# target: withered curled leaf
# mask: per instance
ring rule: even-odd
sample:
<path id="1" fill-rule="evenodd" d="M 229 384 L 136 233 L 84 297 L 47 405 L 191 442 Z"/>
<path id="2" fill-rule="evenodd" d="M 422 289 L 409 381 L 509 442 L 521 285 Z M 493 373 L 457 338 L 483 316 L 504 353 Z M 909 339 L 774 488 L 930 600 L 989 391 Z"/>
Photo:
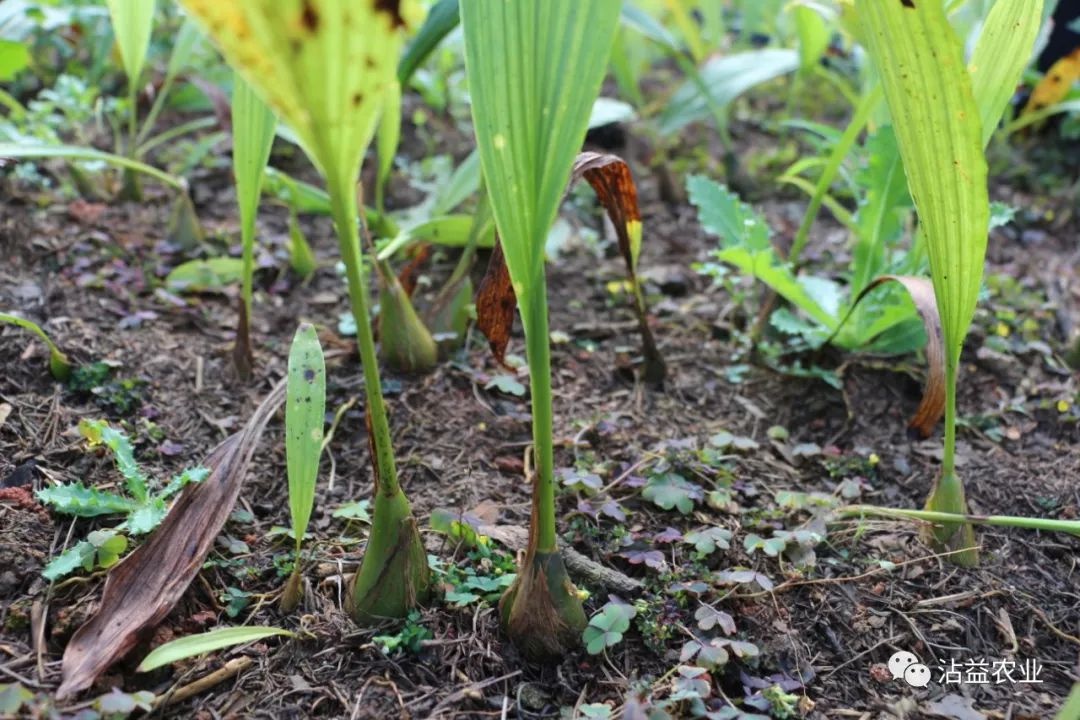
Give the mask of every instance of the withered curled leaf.
<path id="1" fill-rule="evenodd" d="M 217 446 L 202 464 L 211 471 L 205 482 L 188 485 L 180 494 L 165 519 L 148 540 L 109 572 L 98 612 L 76 631 L 65 649 L 62 665 L 62 682 L 57 693 L 57 699 L 69 698 L 89 687 L 102 672 L 136 646 L 143 634 L 151 630 L 171 612 L 199 571 L 217 536 L 232 511 L 256 446 L 264 428 L 285 398 L 285 384 L 283 380 L 266 396 L 244 428 Z"/>
<path id="2" fill-rule="evenodd" d="M 628 276 L 634 292 L 635 309 L 642 337 L 645 380 L 655 385 L 661 384 L 666 375 L 666 365 L 657 347 L 649 324 L 646 304 L 636 272 L 642 241 L 642 225 L 635 184 L 628 164 L 618 156 L 584 151 L 578 155 L 573 166 L 570 184 L 584 179 L 589 183 L 614 226 L 620 252 L 626 264 Z"/>
<path id="3" fill-rule="evenodd" d="M 503 253 L 501 239 L 497 238 L 489 261 L 488 266 L 477 293 L 476 300 L 477 326 L 485 336 L 497 361 L 504 364 L 506 349 L 508 345 L 517 301 Z"/>
<path id="4" fill-rule="evenodd" d="M 927 335 L 926 353 L 928 365 L 927 379 L 922 399 L 915 414 L 909 422 L 909 428 L 915 431 L 923 438 L 929 437 L 943 414 L 945 403 L 945 362 L 942 327 L 933 287 L 929 279 L 913 276 L 883 275 L 874 279 L 854 301 L 852 308 L 877 287 L 887 282 L 895 282 L 904 287 L 914 304 L 923 322 Z"/>

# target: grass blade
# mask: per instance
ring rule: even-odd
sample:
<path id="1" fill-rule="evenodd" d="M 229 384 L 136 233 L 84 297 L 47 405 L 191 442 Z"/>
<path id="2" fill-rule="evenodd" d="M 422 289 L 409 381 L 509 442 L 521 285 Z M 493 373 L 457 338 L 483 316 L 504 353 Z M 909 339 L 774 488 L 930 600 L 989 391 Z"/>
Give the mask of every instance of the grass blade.
<path id="1" fill-rule="evenodd" d="M 274 636 L 295 637 L 294 633 L 283 629 L 271 627 L 245 627 L 221 628 L 176 639 L 157 647 L 146 656 L 137 668 L 137 672 L 148 672 L 169 664 L 231 646 L 252 642 Z"/>

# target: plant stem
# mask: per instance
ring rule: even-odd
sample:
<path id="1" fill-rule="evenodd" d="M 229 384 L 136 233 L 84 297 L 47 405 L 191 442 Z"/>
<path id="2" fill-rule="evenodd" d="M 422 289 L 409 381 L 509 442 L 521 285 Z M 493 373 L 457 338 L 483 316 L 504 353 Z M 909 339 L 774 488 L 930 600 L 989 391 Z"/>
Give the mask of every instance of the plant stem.
<path id="1" fill-rule="evenodd" d="M 801 253 L 807 242 L 810 229 L 814 222 L 830 186 L 843 161 L 847 156 L 880 100 L 882 96 L 882 87 L 878 85 L 872 89 L 864 92 L 859 104 L 855 107 L 853 115 L 847 127 L 835 146 L 819 178 L 804 217 L 798 229 L 788 256 L 788 262 L 793 267 L 797 267 Z"/>
<path id="2" fill-rule="evenodd" d="M 1080 534 L 1080 521 L 991 515 L 986 516 L 932 511 L 888 508 L 866 505 L 853 505 L 839 508 L 838 512 L 845 516 L 860 516 L 865 515 L 892 518 L 921 520 L 926 522 L 956 524 L 967 522 L 995 526 Z"/>
<path id="3" fill-rule="evenodd" d="M 382 393 L 375 342 L 368 309 L 368 290 L 364 275 L 357 224 L 358 210 L 353 189 L 336 180 L 330 180 L 328 186 L 331 202 L 331 211 L 339 241 L 341 255 L 345 265 L 352 311 L 357 327 L 357 339 L 365 381 L 366 397 L 366 411 L 370 422 L 374 457 L 378 475 L 375 479 L 378 492 L 391 497 L 399 492 L 390 429 Z"/>
<path id="4" fill-rule="evenodd" d="M 548 314 L 545 271 L 541 263 L 526 308 L 528 319 L 524 322 L 526 333 L 527 359 L 530 373 L 533 437 L 536 464 L 533 496 L 532 541 L 530 549 L 542 553 L 554 553 L 557 549 L 553 468 L 553 419 Z"/>

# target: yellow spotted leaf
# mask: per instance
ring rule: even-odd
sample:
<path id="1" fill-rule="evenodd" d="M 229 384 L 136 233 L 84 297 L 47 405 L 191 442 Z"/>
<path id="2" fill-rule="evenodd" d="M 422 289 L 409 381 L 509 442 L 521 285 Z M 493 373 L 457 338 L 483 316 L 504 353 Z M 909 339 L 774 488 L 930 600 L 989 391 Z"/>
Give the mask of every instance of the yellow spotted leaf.
<path id="1" fill-rule="evenodd" d="M 1076 48 L 1073 52 L 1054 63 L 1033 90 L 1023 111 L 1026 114 L 1044 109 L 1062 101 L 1068 93 L 1071 87 L 1080 77 L 1080 48 Z"/>
<path id="2" fill-rule="evenodd" d="M 294 131 L 308 154 L 332 184 L 351 185 L 357 176 L 362 157 L 373 136 L 385 94 L 396 78 L 396 67 L 403 40 L 403 29 L 419 21 L 417 0 L 179 0 L 221 50 L 226 59 Z"/>

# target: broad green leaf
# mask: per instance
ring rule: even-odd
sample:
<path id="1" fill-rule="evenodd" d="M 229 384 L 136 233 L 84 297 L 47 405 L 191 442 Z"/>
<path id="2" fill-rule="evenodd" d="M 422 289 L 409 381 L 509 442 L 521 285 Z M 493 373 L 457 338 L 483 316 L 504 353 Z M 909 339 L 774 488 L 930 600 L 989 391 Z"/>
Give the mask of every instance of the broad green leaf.
<path id="1" fill-rule="evenodd" d="M 289 354 L 287 388 L 285 429 L 286 435 L 286 454 L 290 510 L 294 535 L 297 539 L 297 550 L 306 531 L 313 505 L 323 437 L 326 387 L 326 374 L 323 352 L 314 326 L 303 322 L 296 331 Z"/>
<path id="2" fill-rule="evenodd" d="M 220 48 L 228 63 L 242 74 L 292 130 L 333 189 L 353 188 L 362 157 L 372 138 L 388 85 L 396 81 L 395 72 L 402 42 L 401 28 L 417 23 L 420 6 L 415 0 L 390 3 L 379 0 L 180 0 Z"/>
<path id="3" fill-rule="evenodd" d="M 10 82 L 17 74 L 28 66 L 30 62 L 30 53 L 28 47 L 22 42 L 0 38 L 0 82 Z"/>
<path id="4" fill-rule="evenodd" d="M 710 105 L 724 107 L 751 88 L 799 69 L 800 61 L 798 52 L 786 49 L 767 48 L 716 57 L 707 61 L 701 68 L 700 79 L 708 91 L 709 98 L 705 96 L 700 85 L 692 79 L 684 82 L 665 105 L 659 117 L 659 130 L 662 135 L 674 134 L 690 123 L 709 118 L 712 112 Z"/>
<path id="5" fill-rule="evenodd" d="M 243 278 L 243 262 L 242 258 L 220 257 L 201 260 L 194 260 L 183 263 L 172 270 L 166 277 L 165 284 L 172 292 L 220 292 Z"/>
<path id="6" fill-rule="evenodd" d="M 1031 58 L 1033 46 L 1041 24 L 1042 0 L 996 0 L 986 17 L 969 65 L 973 92 L 981 120 L 983 147 L 988 143 L 1013 95 L 1022 73 Z"/>
<path id="7" fill-rule="evenodd" d="M 294 637 L 294 633 L 283 629 L 271 627 L 230 627 L 221 628 L 198 634 L 184 637 L 168 642 L 156 648 L 147 655 L 136 669 L 140 672 L 147 672 L 163 666 L 230 646 L 252 642 L 274 636 Z"/>
<path id="8" fill-rule="evenodd" d="M 82 517 L 91 517 L 110 514 L 126 514 L 136 509 L 139 505 L 135 501 L 110 493 L 87 487 L 78 482 L 47 487 L 38 491 L 36 495 L 40 501 L 53 507 L 57 512 Z"/>
<path id="9" fill-rule="evenodd" d="M 126 434 L 112 427 L 105 421 L 84 419 L 79 422 L 79 432 L 93 445 L 104 444 L 112 453 L 118 469 L 125 480 L 126 487 L 129 493 L 139 503 L 145 502 L 148 495 L 148 480 L 139 468 L 134 458 L 134 450 Z"/>
<path id="10" fill-rule="evenodd" d="M 620 11 L 619 0 L 546 0 L 542 2 L 488 2 L 484 0 L 462 0 L 460 9 L 466 44 L 466 63 L 474 123 L 482 166 L 508 269 L 529 333 L 531 294 L 544 292 L 544 243 L 565 191 L 572 164 L 582 144 L 591 110 L 603 79 Z"/>
<path id="11" fill-rule="evenodd" d="M 857 0 L 856 6 L 870 54 L 882 80 L 911 194 L 926 238 L 934 287 L 943 328 L 948 386 L 953 389 L 962 343 L 974 312 L 982 274 L 989 220 L 986 162 L 984 158 L 980 114 L 973 95 L 971 78 L 963 61 L 961 43 L 948 22 L 941 0 L 923 0 L 910 4 L 872 0 Z"/>
<path id="12" fill-rule="evenodd" d="M 138 83 L 146 57 L 154 18 L 155 0 L 107 0 L 108 7 L 115 36 L 129 83 L 134 84 Z"/>
<path id="13" fill-rule="evenodd" d="M 721 237 L 721 247 L 713 254 L 717 259 L 738 268 L 742 273 L 756 278 L 825 327 L 833 330 L 838 321 L 835 313 L 822 306 L 808 289 L 821 290 L 821 285 L 815 286 L 812 279 L 796 277 L 788 264 L 780 259 L 770 241 L 770 230 L 765 220 L 738 199 L 735 195 L 719 184 L 701 176 L 690 176 L 686 182 L 691 203 L 698 207 L 700 221 L 705 230 Z M 827 295 L 831 303 L 835 299 L 834 295 Z"/>

